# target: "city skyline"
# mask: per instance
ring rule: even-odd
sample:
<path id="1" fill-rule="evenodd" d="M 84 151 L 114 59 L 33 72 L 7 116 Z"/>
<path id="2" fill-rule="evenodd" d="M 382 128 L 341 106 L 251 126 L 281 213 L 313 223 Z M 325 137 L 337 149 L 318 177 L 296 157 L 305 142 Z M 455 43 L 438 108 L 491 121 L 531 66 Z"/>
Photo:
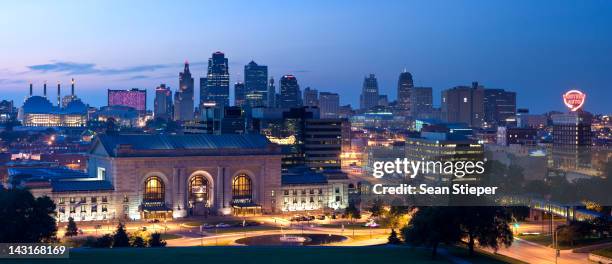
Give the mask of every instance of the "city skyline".
<path id="1" fill-rule="evenodd" d="M 34 82 L 34 94 L 41 94 L 42 82 L 54 83 L 59 79 L 65 87 L 75 77 L 79 97 L 93 106 L 106 105 L 103 96 L 107 89 L 124 89 L 139 88 L 148 90 L 147 109 L 152 109 L 154 89 L 163 82 L 176 91 L 178 84 L 177 76 L 185 59 L 189 59 L 194 79 L 198 79 L 206 75 L 207 60 L 214 51 L 223 51 L 229 59 L 230 84 L 243 80 L 243 67 L 252 60 L 269 67 L 269 76 L 277 80 L 288 74 L 296 75 L 301 87 L 311 87 L 320 91 L 339 92 L 341 104 L 359 105 L 359 92 L 364 77 L 373 72 L 378 79 L 380 92 L 395 100 L 398 75 L 405 69 L 413 75 L 415 86 L 433 87 L 434 106 L 440 106 L 440 95 L 443 90 L 477 81 L 487 87 L 517 92 L 517 108 L 528 108 L 535 113 L 564 109 L 563 103 L 555 98 L 566 90 L 578 88 L 587 94 L 586 110 L 598 113 L 609 112 L 605 98 L 611 97 L 612 90 L 606 88 L 612 80 L 609 76 L 612 38 L 606 33 L 610 18 L 604 15 L 610 3 L 566 1 L 554 6 L 533 2 L 493 3 L 479 2 L 447 3 L 442 7 L 423 2 L 391 3 L 383 7 L 372 3 L 348 7 L 338 3 L 285 4 L 273 3 L 253 5 L 257 15 L 243 11 L 251 3 L 232 3 L 222 4 L 183 2 L 194 9 L 185 11 L 166 2 L 152 7 L 134 1 L 108 19 L 101 19 L 95 10 L 112 10 L 116 3 L 92 2 L 76 9 L 65 2 L 50 4 L 10 4 L 0 12 L 2 25 L 13 25 L 19 20 L 19 27 L 3 27 L 7 44 L 0 52 L 5 59 L 0 64 L 0 88 L 4 99 L 12 99 L 19 106 L 28 93 L 28 81 Z M 222 15 L 234 11 L 237 22 L 231 25 L 213 26 L 210 19 L 196 15 L 212 8 Z M 360 21 L 369 12 L 385 13 L 380 22 Z M 293 14 L 278 13 L 280 8 L 300 10 L 300 19 L 288 20 Z M 152 16 L 162 9 L 170 19 L 154 20 Z M 487 18 L 488 26 L 471 17 Z M 307 17 L 315 12 L 320 13 L 316 21 Z M 49 14 L 66 14 L 55 19 Z M 376 33 L 375 41 L 365 41 Z M 27 11 L 28 20 L 19 18 Z M 170 39 L 184 35 L 181 41 Z M 492 15 L 491 10 L 504 9 Z M 324 25 L 327 31 L 317 30 Z M 411 23 L 403 23 L 408 16 Z M 547 97 L 555 100 L 540 100 Z"/>

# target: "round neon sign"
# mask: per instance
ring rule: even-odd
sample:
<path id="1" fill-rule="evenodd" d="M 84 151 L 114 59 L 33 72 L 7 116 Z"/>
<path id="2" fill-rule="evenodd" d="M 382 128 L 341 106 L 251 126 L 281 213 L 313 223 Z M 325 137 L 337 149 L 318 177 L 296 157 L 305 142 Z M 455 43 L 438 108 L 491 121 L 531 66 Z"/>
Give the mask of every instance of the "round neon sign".
<path id="1" fill-rule="evenodd" d="M 572 111 L 576 111 L 582 107 L 584 103 L 586 98 L 586 94 L 578 90 L 571 90 L 566 92 L 563 96 L 564 104 Z"/>

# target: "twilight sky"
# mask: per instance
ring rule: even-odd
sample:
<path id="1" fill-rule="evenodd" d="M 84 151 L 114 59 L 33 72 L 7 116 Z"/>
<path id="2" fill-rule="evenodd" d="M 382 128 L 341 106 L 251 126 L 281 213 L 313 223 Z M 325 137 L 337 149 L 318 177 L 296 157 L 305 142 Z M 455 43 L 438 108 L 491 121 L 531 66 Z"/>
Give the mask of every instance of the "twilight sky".
<path id="1" fill-rule="evenodd" d="M 478 81 L 486 87 L 512 90 L 518 93 L 517 106 L 529 108 L 534 113 L 564 109 L 560 94 L 573 87 L 587 92 L 586 110 L 611 114 L 612 82 L 612 1 L 601 0 L 551 1 L 514 0 L 504 1 L 286 1 L 21 1 L 3 2 L 0 13 L 0 99 L 13 99 L 19 107 L 27 93 L 29 80 L 35 84 L 35 93 L 41 94 L 44 79 L 53 87 L 59 79 L 67 93 L 70 77 L 77 80 L 77 94 L 87 103 L 97 106 L 106 105 L 106 89 L 147 88 L 151 109 L 154 87 L 163 82 L 176 89 L 183 61 L 190 60 L 197 87 L 200 77 L 205 74 L 205 62 L 213 51 L 223 51 L 229 59 L 232 83 L 243 79 L 243 66 L 251 60 L 269 66 L 270 74 L 277 80 L 284 74 L 295 74 L 303 90 L 307 86 L 323 91 L 340 92 L 342 103 L 357 105 L 363 79 L 367 73 L 378 75 L 381 92 L 395 99 L 398 74 L 405 68 L 413 74 L 415 85 L 434 87 L 434 105 L 439 105 L 441 90 Z"/>

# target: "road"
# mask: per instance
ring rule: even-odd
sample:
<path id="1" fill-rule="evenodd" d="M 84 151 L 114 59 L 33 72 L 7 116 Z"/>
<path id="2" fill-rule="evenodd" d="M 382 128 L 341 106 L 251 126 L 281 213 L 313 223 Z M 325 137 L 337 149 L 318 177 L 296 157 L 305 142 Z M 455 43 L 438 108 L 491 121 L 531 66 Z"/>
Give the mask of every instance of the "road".
<path id="1" fill-rule="evenodd" d="M 555 250 L 551 248 L 527 241 L 519 238 L 515 238 L 514 243 L 508 248 L 502 248 L 497 251 L 497 253 L 503 255 L 523 261 L 530 263 L 553 264 L 557 263 L 560 264 L 570 264 L 589 263 L 587 253 L 574 253 L 569 250 L 561 250 L 560 255 L 555 263 Z M 493 250 L 486 248 L 484 250 L 493 253 Z"/>

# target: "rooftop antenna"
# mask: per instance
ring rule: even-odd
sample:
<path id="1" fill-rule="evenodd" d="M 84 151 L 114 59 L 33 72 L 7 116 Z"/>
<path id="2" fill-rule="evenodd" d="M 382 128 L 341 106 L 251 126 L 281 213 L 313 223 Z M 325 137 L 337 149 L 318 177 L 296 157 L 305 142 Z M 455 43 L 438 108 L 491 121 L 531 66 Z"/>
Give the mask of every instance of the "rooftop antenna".
<path id="1" fill-rule="evenodd" d="M 43 93 L 44 97 L 47 97 L 47 82 L 45 79 L 43 89 Z"/>
<path id="2" fill-rule="evenodd" d="M 71 96 L 74 97 L 75 97 L 75 81 L 73 77 L 71 80 Z"/>
<path id="3" fill-rule="evenodd" d="M 31 81 L 29 84 L 29 96 L 31 97 L 33 94 L 33 85 Z"/>

